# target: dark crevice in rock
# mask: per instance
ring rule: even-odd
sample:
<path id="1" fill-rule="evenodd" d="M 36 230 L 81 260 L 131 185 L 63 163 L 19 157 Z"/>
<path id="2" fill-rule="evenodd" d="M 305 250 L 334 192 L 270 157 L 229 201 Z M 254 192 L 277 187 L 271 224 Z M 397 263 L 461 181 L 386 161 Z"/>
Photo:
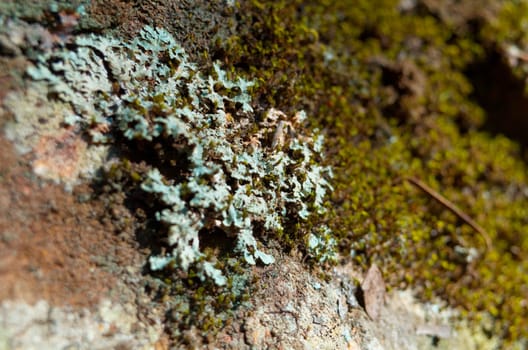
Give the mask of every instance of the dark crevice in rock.
<path id="1" fill-rule="evenodd" d="M 525 91 L 525 82 L 516 76 L 506 61 L 504 57 L 497 48 L 488 49 L 488 52 L 483 59 L 468 67 L 466 74 L 472 83 L 474 88 L 473 97 L 480 106 L 485 110 L 487 118 L 483 128 L 494 135 L 501 134 L 517 141 L 521 145 L 523 153 L 526 154 L 528 149 L 528 95 Z"/>

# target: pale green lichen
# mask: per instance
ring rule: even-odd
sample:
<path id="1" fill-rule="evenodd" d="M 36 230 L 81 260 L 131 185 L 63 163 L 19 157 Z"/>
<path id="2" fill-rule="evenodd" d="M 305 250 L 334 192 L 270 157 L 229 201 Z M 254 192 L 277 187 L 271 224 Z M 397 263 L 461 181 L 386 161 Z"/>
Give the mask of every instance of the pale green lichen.
<path id="1" fill-rule="evenodd" d="M 297 130 L 305 116 L 302 111 L 290 118 L 283 113 L 273 109 L 269 110 L 260 123 L 255 123 L 249 90 L 254 84 L 239 77 L 233 79 L 216 62 L 210 74 L 202 74 L 170 34 L 161 28 L 145 27 L 133 41 L 124 43 L 109 36 L 85 35 L 76 37 L 74 48 L 60 48 L 40 57 L 36 65 L 27 71 L 33 79 L 44 82 L 60 100 L 70 103 L 76 114 L 65 117 L 65 123 L 80 125 L 91 134 L 94 142 L 111 142 L 118 134 L 133 142 L 165 145 L 163 162 L 171 165 L 159 168 L 153 163 L 140 187 L 159 201 L 163 208 L 157 212 L 156 219 L 167 227 L 167 242 L 170 247 L 168 254 L 150 257 L 150 268 L 156 271 L 173 265 L 187 272 L 192 267 L 201 279 L 210 278 L 218 285 L 226 285 L 226 279 L 214 262 L 200 248 L 201 232 L 223 231 L 228 237 L 236 237 L 234 249 L 249 264 L 274 262 L 273 256 L 265 252 L 255 235 L 256 226 L 271 232 L 282 232 L 287 224 L 307 220 L 313 213 L 321 214 L 325 211 L 323 203 L 331 175 L 330 169 L 318 163 L 322 156 L 323 136 L 304 135 Z M 313 249 L 327 261 L 329 254 L 322 245 L 330 240 L 324 238 Z M 103 133 L 106 128 L 115 131 Z"/>

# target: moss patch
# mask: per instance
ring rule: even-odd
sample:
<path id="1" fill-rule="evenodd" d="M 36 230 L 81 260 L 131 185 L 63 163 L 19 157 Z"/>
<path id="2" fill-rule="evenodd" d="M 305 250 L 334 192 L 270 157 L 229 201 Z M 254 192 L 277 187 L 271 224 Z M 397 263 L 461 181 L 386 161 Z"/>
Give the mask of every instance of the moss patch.
<path id="1" fill-rule="evenodd" d="M 528 327 L 527 313 L 528 263 L 525 259 L 528 247 L 528 182 L 526 164 L 522 162 L 518 145 L 504 137 L 489 135 L 481 129 L 485 116 L 483 109 L 471 99 L 473 87 L 464 74 L 466 66 L 483 56 L 484 50 L 479 34 L 467 29 L 464 35 L 423 6 L 399 7 L 399 0 L 373 1 L 352 2 L 250 1 L 240 4 L 237 35 L 217 44 L 216 54 L 238 71 L 242 70 L 261 83 L 253 92 L 261 107 L 304 108 L 312 117 L 311 124 L 324 129 L 330 141 L 329 162 L 336 168 L 336 189 L 332 203 L 334 210 L 327 218 L 338 235 L 342 255 L 364 265 L 379 262 L 393 287 L 411 285 L 420 289 L 423 297 L 441 296 L 477 318 L 481 311 L 495 317 L 491 332 L 510 340 L 522 340 L 522 330 Z M 459 218 L 404 180 L 408 176 L 417 177 L 445 196 L 486 229 L 493 242 L 493 249 L 487 251 L 481 236 Z"/>

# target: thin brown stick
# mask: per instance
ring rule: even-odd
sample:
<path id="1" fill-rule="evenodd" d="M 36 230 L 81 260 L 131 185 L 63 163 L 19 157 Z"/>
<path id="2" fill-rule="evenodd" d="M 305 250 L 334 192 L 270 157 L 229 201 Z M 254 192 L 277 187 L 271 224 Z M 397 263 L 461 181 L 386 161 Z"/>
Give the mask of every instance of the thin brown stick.
<path id="1" fill-rule="evenodd" d="M 468 215 L 459 208 L 453 203 L 436 191 L 430 187 L 420 180 L 414 177 L 405 177 L 405 181 L 406 180 L 429 195 L 431 197 L 461 219 L 467 224 L 480 234 L 485 242 L 487 251 L 490 251 L 492 248 L 492 242 L 490 237 L 486 230 L 476 222 Z"/>

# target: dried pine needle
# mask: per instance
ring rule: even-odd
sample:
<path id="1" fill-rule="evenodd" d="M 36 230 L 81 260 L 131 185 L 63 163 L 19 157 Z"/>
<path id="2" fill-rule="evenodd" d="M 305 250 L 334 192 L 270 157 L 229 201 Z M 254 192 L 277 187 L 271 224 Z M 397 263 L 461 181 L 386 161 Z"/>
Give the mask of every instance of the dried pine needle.
<path id="1" fill-rule="evenodd" d="M 486 230 L 475 221 L 468 215 L 459 208 L 452 202 L 436 191 L 420 180 L 414 177 L 405 177 L 405 181 L 406 180 L 413 185 L 426 193 L 435 200 L 453 213 L 461 219 L 467 224 L 480 234 L 485 242 L 487 251 L 490 251 L 492 248 L 492 242 L 490 237 Z"/>

